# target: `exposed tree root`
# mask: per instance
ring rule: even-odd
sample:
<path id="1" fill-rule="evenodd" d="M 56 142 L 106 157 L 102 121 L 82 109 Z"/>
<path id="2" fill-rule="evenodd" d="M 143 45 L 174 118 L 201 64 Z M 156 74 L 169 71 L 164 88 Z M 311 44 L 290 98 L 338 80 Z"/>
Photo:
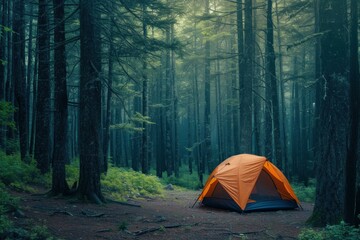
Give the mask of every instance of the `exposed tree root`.
<path id="1" fill-rule="evenodd" d="M 138 236 L 149 233 L 157 231 L 162 229 L 179 228 L 177 227 L 193 226 L 198 225 L 198 223 L 194 223 L 196 224 L 188 225 L 179 224 L 167 225 L 163 225 L 156 227 L 147 228 L 133 232 L 128 231 L 124 231 L 127 232 L 129 234 L 136 236 Z"/>
<path id="2" fill-rule="evenodd" d="M 49 215 L 52 216 L 53 216 L 57 214 L 62 214 L 72 216 L 74 215 L 70 212 L 66 211 L 54 211 L 54 212 Z"/>
<path id="3" fill-rule="evenodd" d="M 87 217 L 101 217 L 105 215 L 104 213 L 92 213 L 82 210 L 81 213 Z"/>
<path id="4" fill-rule="evenodd" d="M 104 199 L 103 201 L 102 198 L 102 197 L 97 195 L 95 192 L 91 192 L 93 193 L 89 193 L 87 196 L 90 201 L 95 203 L 99 205 L 101 205 L 105 203 Z"/>
<path id="5" fill-rule="evenodd" d="M 118 201 L 110 199 L 105 199 L 108 201 L 106 202 L 114 203 L 118 204 L 123 205 L 134 207 L 141 207 L 141 205 L 129 203 L 127 202 Z"/>

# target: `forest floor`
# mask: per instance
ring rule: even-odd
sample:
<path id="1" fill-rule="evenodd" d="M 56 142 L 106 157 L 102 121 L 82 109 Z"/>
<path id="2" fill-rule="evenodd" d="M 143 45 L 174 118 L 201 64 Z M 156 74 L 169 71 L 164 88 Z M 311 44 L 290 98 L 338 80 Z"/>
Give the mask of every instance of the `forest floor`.
<path id="1" fill-rule="evenodd" d="M 88 204 L 64 197 L 54 198 L 49 198 L 44 195 L 15 192 L 11 193 L 20 198 L 20 208 L 24 215 L 20 217 L 15 217 L 16 213 L 10 216 L 12 221 L 18 226 L 26 227 L 37 225 L 45 225 L 56 238 L 69 240 L 78 239 L 174 239 L 220 239 L 295 239 L 303 227 L 312 210 L 312 203 L 303 203 L 303 210 L 256 212 L 243 214 L 217 209 L 208 208 L 197 204 L 191 208 L 200 191 L 193 191 L 166 190 L 163 197 L 137 200 L 131 203 L 135 206 L 129 206 L 117 203 L 109 203 L 102 205 Z"/>

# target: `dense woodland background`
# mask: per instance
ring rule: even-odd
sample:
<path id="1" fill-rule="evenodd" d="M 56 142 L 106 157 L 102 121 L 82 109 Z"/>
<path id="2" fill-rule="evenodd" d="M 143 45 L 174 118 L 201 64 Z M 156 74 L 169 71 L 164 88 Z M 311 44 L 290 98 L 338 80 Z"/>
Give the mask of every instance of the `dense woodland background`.
<path id="1" fill-rule="evenodd" d="M 34 158 L 42 173 L 52 172 L 52 194 L 69 193 L 65 173 L 65 165 L 80 159 L 78 194 L 99 203 L 104 201 L 101 191 L 100 176 L 110 165 L 129 168 L 148 174 L 179 177 L 183 174 L 198 174 L 199 188 L 205 183 L 207 174 L 220 162 L 234 154 L 251 153 L 265 156 L 279 167 L 290 180 L 307 184 L 310 178 L 317 178 L 316 203 L 311 221 L 315 225 L 333 224 L 343 218 L 349 223 L 355 223 L 359 208 L 355 214 L 356 190 L 356 176 L 360 174 L 356 162 L 358 157 L 359 92 L 358 39 L 358 4 L 356 0 L 116 0 L 1 0 L 0 97 L 1 114 L 0 148 L 9 155 L 20 151 L 22 160 L 29 163 Z"/>

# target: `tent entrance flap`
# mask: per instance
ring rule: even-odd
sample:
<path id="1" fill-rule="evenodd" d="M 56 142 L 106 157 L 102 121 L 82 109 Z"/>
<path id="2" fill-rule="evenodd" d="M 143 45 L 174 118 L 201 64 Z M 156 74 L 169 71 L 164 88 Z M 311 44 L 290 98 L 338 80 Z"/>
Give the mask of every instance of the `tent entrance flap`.
<path id="1" fill-rule="evenodd" d="M 268 173 L 263 170 L 262 170 L 259 176 L 250 196 L 250 199 L 257 201 L 277 200 L 281 200 L 280 194 L 279 194 L 273 181 Z"/>
<path id="2" fill-rule="evenodd" d="M 204 198 L 201 203 L 207 206 L 217 208 L 226 209 L 234 211 L 242 212 L 242 211 L 238 205 L 230 196 L 222 186 L 219 182 L 218 182 L 214 189 L 210 197 L 204 197 Z"/>

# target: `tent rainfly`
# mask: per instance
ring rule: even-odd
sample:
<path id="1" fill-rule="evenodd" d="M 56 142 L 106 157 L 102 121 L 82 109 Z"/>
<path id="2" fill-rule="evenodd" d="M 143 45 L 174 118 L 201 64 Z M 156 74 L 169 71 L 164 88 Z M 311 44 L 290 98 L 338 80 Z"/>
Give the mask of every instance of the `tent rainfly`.
<path id="1" fill-rule="evenodd" d="M 291 186 L 287 179 L 281 171 L 264 157 L 248 154 L 238 154 L 227 159 L 218 165 L 209 176 L 201 194 L 199 195 L 198 200 L 204 205 L 217 208 L 221 208 L 241 212 L 288 209 L 294 209 L 300 207 L 300 203 Z"/>

